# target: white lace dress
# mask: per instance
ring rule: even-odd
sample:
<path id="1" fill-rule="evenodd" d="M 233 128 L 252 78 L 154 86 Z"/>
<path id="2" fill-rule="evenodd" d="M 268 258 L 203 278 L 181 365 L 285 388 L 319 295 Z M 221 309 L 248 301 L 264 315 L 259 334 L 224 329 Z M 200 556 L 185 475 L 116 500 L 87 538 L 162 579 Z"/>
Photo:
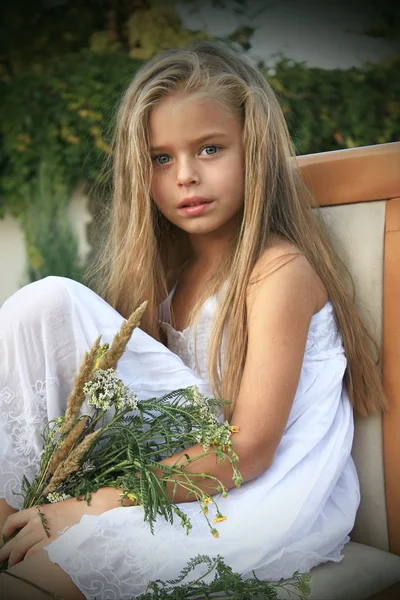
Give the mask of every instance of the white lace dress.
<path id="1" fill-rule="evenodd" d="M 93 600 L 126 600 L 144 592 L 149 580 L 175 578 L 190 559 L 198 554 L 219 555 L 237 572 L 250 575 L 253 569 L 259 577 L 267 579 L 289 578 L 295 570 L 306 571 L 324 561 L 341 561 L 341 548 L 349 539 L 359 502 L 358 479 L 350 453 L 353 439 L 353 413 L 342 383 L 346 362 L 342 342 L 336 328 L 332 305 L 328 302 L 312 319 L 298 389 L 284 434 L 271 467 L 265 474 L 230 491 L 227 498 L 218 497 L 219 506 L 228 519 L 218 524 L 219 538 L 213 538 L 196 502 L 182 503 L 194 526 L 187 536 L 179 523 L 171 525 L 159 517 L 153 536 L 144 521 L 142 507 L 119 507 L 97 516 L 86 516 L 46 547 L 50 560 L 60 565 L 70 576 L 86 598 Z M 84 353 L 99 333 L 110 342 L 123 317 L 86 287 L 67 279 L 51 277 L 22 288 L 0 308 L 0 497 L 5 497 L 10 505 L 19 508 L 22 500 L 13 493 L 20 490 L 22 475 L 32 478 L 37 472 L 44 421 L 62 413 L 74 376 Z M 207 345 L 218 300 L 213 296 L 203 305 L 197 335 L 198 366 L 195 373 L 193 328 L 178 332 L 167 324 L 163 325 L 168 337 L 169 350 L 139 330 L 135 331 L 119 367 L 119 374 L 142 399 L 161 395 L 169 390 L 196 384 L 205 393 L 209 393 L 206 381 Z"/>

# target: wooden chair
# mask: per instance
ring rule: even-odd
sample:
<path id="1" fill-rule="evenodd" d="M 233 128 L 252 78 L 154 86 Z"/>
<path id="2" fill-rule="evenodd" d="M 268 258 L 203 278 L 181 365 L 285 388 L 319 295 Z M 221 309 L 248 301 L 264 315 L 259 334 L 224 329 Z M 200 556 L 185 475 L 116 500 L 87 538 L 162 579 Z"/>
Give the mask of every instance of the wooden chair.
<path id="1" fill-rule="evenodd" d="M 344 560 L 340 563 L 326 563 L 312 570 L 312 600 L 364 600 L 371 597 L 384 600 L 400 599 L 400 168 L 400 142 L 302 156 L 297 158 L 305 180 L 317 200 L 332 243 L 354 279 L 356 294 L 355 301 L 381 347 L 382 355 L 382 376 L 389 403 L 389 409 L 385 414 L 367 418 L 356 418 L 353 454 L 360 480 L 361 502 L 351 540 L 344 550 Z"/>

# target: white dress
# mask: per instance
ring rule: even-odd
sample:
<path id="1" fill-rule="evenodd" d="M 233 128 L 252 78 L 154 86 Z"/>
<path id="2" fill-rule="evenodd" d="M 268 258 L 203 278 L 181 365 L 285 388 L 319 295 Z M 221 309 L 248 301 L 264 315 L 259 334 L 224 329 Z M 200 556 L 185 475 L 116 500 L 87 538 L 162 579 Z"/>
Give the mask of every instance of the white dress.
<path id="1" fill-rule="evenodd" d="M 323 561 L 340 561 L 342 549 L 353 526 L 359 502 L 359 483 L 350 453 L 353 437 L 353 413 L 343 383 L 346 360 L 341 338 L 337 331 L 332 305 L 329 301 L 311 320 L 299 384 L 285 431 L 271 467 L 260 477 L 230 490 L 227 498 L 218 497 L 219 507 L 228 520 L 218 523 L 219 539 L 212 537 L 198 503 L 190 502 L 180 505 L 192 520 L 193 528 L 187 536 L 177 521 L 173 526 L 159 516 L 153 536 L 144 521 L 142 507 L 117 507 L 98 516 L 87 515 L 46 547 L 50 560 L 60 565 L 89 600 L 126 600 L 144 592 L 149 580 L 176 578 L 189 559 L 199 554 L 221 555 L 234 571 L 267 579 L 288 578 L 297 570 L 306 572 Z M 44 420 L 54 418 L 62 412 L 83 353 L 100 332 L 104 341 L 110 341 L 123 318 L 103 300 L 87 288 L 71 280 L 50 277 L 20 289 L 0 308 L 0 494 L 14 507 L 21 507 L 21 499 L 12 492 L 19 491 L 22 475 L 34 476 L 38 466 Z M 141 399 L 161 395 L 172 389 L 197 384 L 202 392 L 209 393 L 206 377 L 207 347 L 217 303 L 216 297 L 210 297 L 203 306 L 197 331 L 198 374 L 195 370 L 193 330 L 190 326 L 181 333 L 164 323 L 170 350 L 140 330 L 135 331 L 119 366 L 119 374 Z M 214 517 L 211 504 L 209 516 Z"/>

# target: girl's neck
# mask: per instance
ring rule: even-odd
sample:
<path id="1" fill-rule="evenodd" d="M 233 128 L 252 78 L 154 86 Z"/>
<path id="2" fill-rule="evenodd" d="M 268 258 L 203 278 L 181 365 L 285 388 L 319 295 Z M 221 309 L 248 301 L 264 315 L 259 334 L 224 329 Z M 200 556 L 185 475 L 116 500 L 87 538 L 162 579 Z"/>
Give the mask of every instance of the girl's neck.
<path id="1" fill-rule="evenodd" d="M 205 268 L 213 269 L 213 267 L 219 264 L 221 259 L 230 246 L 232 238 L 236 233 L 236 229 L 230 228 L 230 230 L 224 231 L 213 232 L 209 234 L 189 234 L 189 240 L 192 250 L 192 264 L 196 264 L 201 265 Z"/>

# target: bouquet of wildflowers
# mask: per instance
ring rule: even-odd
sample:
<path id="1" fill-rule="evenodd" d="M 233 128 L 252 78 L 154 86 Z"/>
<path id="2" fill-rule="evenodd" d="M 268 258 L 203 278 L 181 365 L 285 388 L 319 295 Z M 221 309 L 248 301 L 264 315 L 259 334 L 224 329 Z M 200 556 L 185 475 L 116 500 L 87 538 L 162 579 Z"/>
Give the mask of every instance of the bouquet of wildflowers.
<path id="1" fill-rule="evenodd" d="M 238 429 L 218 420 L 218 410 L 224 401 L 204 397 L 195 386 L 173 391 L 160 398 L 152 398 L 139 402 L 135 394 L 117 376 L 116 367 L 135 328 L 139 325 L 146 303 L 143 303 L 121 327 L 111 345 L 100 344 L 100 336 L 85 355 L 67 403 L 65 415 L 50 421 L 43 432 L 44 441 L 39 474 L 32 483 L 25 478 L 23 485 L 24 508 L 55 502 L 73 497 L 90 502 L 91 494 L 103 487 L 111 486 L 121 490 L 121 506 L 127 497 L 132 503 L 143 505 L 145 519 L 153 530 L 153 524 L 158 515 L 162 515 L 172 523 L 176 515 L 187 532 L 191 529 L 190 519 L 169 497 L 166 490 L 167 483 L 179 477 L 179 485 L 200 502 L 202 511 L 209 524 L 211 534 L 217 537 L 218 533 L 207 516 L 207 505 L 212 499 L 197 485 L 205 478 L 211 479 L 223 496 L 227 493 L 218 479 L 206 474 L 185 474 L 185 466 L 212 452 L 218 460 L 228 460 L 232 466 L 232 476 L 237 486 L 241 485 L 242 478 L 236 466 L 237 456 L 232 448 L 231 435 Z M 205 451 L 191 460 L 188 456 L 171 467 L 159 463 L 163 457 L 169 456 L 199 442 Z M 89 408 L 86 414 L 81 414 L 84 401 Z M 217 521 L 224 518 L 217 506 Z M 155 474 L 155 467 L 161 474 Z"/>
<path id="2" fill-rule="evenodd" d="M 124 352 L 134 330 L 139 324 L 147 303 L 143 303 L 120 328 L 110 345 L 102 344 L 99 336 L 85 355 L 68 400 L 65 414 L 47 423 L 42 435 L 44 441 L 39 472 L 32 483 L 25 478 L 23 482 L 23 509 L 73 498 L 90 502 L 91 494 L 103 487 L 114 487 L 121 490 L 121 506 L 126 498 L 143 507 L 144 517 L 153 532 L 153 524 L 159 514 L 170 522 L 177 516 L 188 534 L 192 526 L 188 517 L 167 493 L 167 485 L 170 481 L 187 489 L 188 497 L 198 501 L 202 512 L 214 537 L 220 536 L 214 524 L 227 519 L 220 510 L 215 499 L 204 491 L 204 479 L 211 480 L 214 485 L 210 493 L 216 490 L 226 497 L 227 491 L 216 477 L 205 473 L 185 473 L 185 467 L 211 453 L 219 460 L 228 460 L 232 468 L 232 478 L 238 487 L 243 481 L 236 464 L 238 457 L 232 447 L 231 436 L 240 430 L 226 421 L 221 423 L 217 417 L 225 401 L 212 398 L 205 398 L 195 386 L 173 391 L 160 398 L 152 398 L 138 402 L 136 395 L 118 378 L 116 370 L 118 362 Z M 208 557 L 197 557 L 189 563 L 181 578 L 173 582 L 151 582 L 150 587 L 159 599 L 170 597 L 170 584 L 175 588 L 194 567 L 204 561 L 218 571 L 212 587 L 213 591 L 226 590 L 226 585 L 235 581 L 242 593 L 248 584 L 226 567 L 220 556 L 214 564 Z M 173 455 L 194 444 L 201 444 L 204 452 L 193 458 L 186 455 L 172 466 L 161 465 L 162 458 Z M 183 599 L 211 589 L 199 579 L 195 584 L 180 586 Z M 259 582 L 270 598 L 275 598 L 277 584 Z M 289 585 L 304 591 L 306 582 L 300 575 Z M 216 506 L 216 516 L 212 525 L 208 516 L 208 506 L 211 502 Z M 45 518 L 39 509 L 44 528 L 48 534 Z M 252 580 L 252 589 L 259 591 L 259 585 Z M 86 400 L 87 414 L 81 414 Z M 0 571 L 8 567 L 3 562 Z"/>

